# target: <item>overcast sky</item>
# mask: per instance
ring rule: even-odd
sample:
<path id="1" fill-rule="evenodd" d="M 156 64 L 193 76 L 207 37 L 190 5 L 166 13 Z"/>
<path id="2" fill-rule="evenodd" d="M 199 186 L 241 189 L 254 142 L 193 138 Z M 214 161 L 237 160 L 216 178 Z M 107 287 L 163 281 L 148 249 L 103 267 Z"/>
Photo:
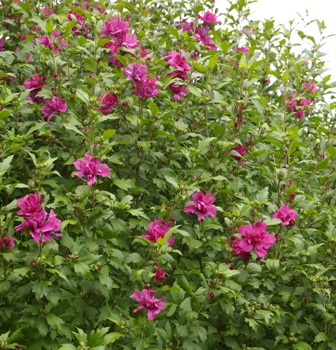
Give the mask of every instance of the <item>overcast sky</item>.
<path id="1" fill-rule="evenodd" d="M 251 5 L 252 15 L 251 19 L 268 19 L 273 17 L 277 23 L 282 23 L 287 24 L 290 19 L 299 19 L 297 12 L 301 14 L 301 16 L 305 17 L 306 9 L 308 10 L 310 20 L 317 19 L 322 20 L 326 23 L 325 35 L 336 34 L 336 25 L 335 12 L 332 8 L 332 3 L 336 4 L 336 0 L 258 0 L 258 2 Z M 327 55 L 324 60 L 327 61 L 327 67 L 329 68 L 334 80 L 336 80 L 336 35 L 327 39 L 327 43 L 322 49 Z M 309 32 L 306 28 L 304 32 L 315 37 L 319 36 L 316 23 L 309 26 Z M 216 6 L 219 10 L 219 12 L 224 12 L 228 4 L 227 0 L 216 0 Z"/>

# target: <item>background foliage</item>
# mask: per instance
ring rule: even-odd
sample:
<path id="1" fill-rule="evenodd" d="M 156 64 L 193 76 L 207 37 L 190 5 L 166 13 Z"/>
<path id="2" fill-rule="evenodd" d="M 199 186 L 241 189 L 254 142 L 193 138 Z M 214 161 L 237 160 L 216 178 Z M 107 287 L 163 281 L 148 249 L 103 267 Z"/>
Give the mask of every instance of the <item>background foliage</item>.
<path id="1" fill-rule="evenodd" d="M 198 1 L 144 0 L 99 2 L 4 0 L 1 7 L 0 48 L 0 98 L 1 280 L 0 347 L 6 349 L 223 349 L 336 349 L 335 274 L 336 235 L 335 206 L 336 165 L 334 103 L 325 101 L 334 86 L 324 68 L 322 44 L 300 30 L 298 34 L 308 49 L 293 45 L 294 25 L 276 26 L 273 20 L 253 21 L 248 6 L 249 0 L 232 1 L 226 13 L 217 17 L 218 23 L 207 23 L 204 14 L 208 11 L 215 13 L 215 3 L 209 0 Z M 16 200 L 39 191 L 44 197 L 42 207 L 47 211 L 53 210 L 62 223 L 61 236 L 37 245 L 27 230 L 14 230 L 22 221 Z M 253 251 L 249 257 L 234 256 L 229 237 L 240 236 L 235 229 L 259 221 L 268 224 L 267 230 L 277 240 L 262 260 Z M 86 178 L 76 178 L 75 162 L 87 153 L 109 167 L 109 177 L 97 177 L 97 182 L 89 186 Z M 201 191 L 213 194 L 217 213 L 198 222 L 196 214 L 186 215 L 183 210 L 193 194 Z M 103 35 L 107 20 L 118 15 L 129 24 L 128 33 L 137 35 L 117 49 L 106 46 L 116 35 Z M 139 305 L 130 295 L 150 287 L 166 307 L 150 321 L 146 311 L 133 312 Z M 140 84 L 147 84 L 140 98 L 138 88 L 124 73 L 124 67 L 134 63 L 147 65 L 147 76 Z M 153 220 L 165 220 L 172 228 L 155 243 L 142 237 Z M 296 221 L 286 226 L 272 216 L 285 203 L 297 212 Z M 191 68 L 178 74 L 166 55 L 173 51 L 181 53 Z M 14 238 L 15 247 L 3 242 L 7 236 Z M 318 28 L 323 34 L 324 22 L 314 21 Z M 60 104 L 46 105 L 56 96 Z M 103 100 L 107 93 L 114 94 L 109 102 Z M 167 244 L 169 237 L 174 237 L 174 245 Z M 38 73 L 40 83 L 31 80 Z"/>

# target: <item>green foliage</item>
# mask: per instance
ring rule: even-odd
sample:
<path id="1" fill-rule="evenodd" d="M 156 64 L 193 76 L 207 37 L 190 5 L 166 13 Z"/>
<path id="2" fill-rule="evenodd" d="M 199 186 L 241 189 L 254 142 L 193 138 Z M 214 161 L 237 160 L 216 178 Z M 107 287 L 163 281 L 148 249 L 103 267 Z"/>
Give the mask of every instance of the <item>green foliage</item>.
<path id="1" fill-rule="evenodd" d="M 0 206 L 0 255 L 0 348 L 37 350 L 170 349 L 318 349 L 336 349 L 335 267 L 336 241 L 335 219 L 336 153 L 333 83 L 325 72 L 321 42 L 299 30 L 302 43 L 293 46 L 294 25 L 278 27 L 273 20 L 254 21 L 249 9 L 250 0 L 229 1 L 228 10 L 216 18 L 222 23 L 206 23 L 197 15 L 216 11 L 212 0 L 174 1 L 170 0 L 96 1 L 20 1 L 4 0 L 0 9 Z M 53 210 L 61 222 L 60 236 L 36 245 L 28 229 L 14 229 L 23 222 L 16 200 L 37 192 L 43 194 L 42 207 L 49 212 Z M 277 240 L 268 250 L 268 255 L 260 258 L 254 249 L 248 257 L 235 254 L 229 240 L 239 236 L 236 228 L 260 221 L 266 222 L 269 234 Z M 137 35 L 138 45 L 122 45 L 113 53 L 106 45 L 114 40 L 103 34 L 108 19 L 119 14 L 129 25 L 128 33 Z M 142 99 L 135 93 L 137 86 L 124 74 L 124 67 L 134 63 L 146 65 L 149 79 L 156 79 L 158 94 Z M 216 215 L 199 220 L 196 213 L 187 215 L 184 209 L 194 193 L 202 191 L 215 196 Z M 96 183 L 88 184 L 88 177 L 79 178 L 74 163 L 89 153 L 109 168 L 109 176 L 97 176 Z M 133 312 L 140 304 L 130 295 L 147 288 L 154 290 L 164 306 L 152 321 L 147 318 L 148 309 Z M 155 241 L 142 237 L 153 220 L 164 220 L 171 228 Z M 184 78 L 179 77 L 166 54 L 172 51 L 180 52 L 190 67 Z M 296 221 L 286 225 L 272 216 L 285 203 L 297 212 Z M 66 111 L 59 110 L 48 119 L 44 112 L 44 104 L 56 96 L 66 102 Z M 115 94 L 117 101 L 109 111 L 104 112 L 102 98 L 109 92 Z M 41 79 L 40 88 L 23 86 L 37 74 Z M 186 88 L 180 98 L 174 98 L 174 85 Z M 9 248 L 3 241 L 7 235 L 14 238 L 15 247 Z M 325 28 L 324 22 L 315 20 L 308 25 L 318 24 L 321 34 Z M 193 26 L 184 31 L 181 21 L 194 22 Z M 204 38 L 195 27 L 207 28 Z M 166 273 L 163 279 L 158 278 L 159 267 Z"/>

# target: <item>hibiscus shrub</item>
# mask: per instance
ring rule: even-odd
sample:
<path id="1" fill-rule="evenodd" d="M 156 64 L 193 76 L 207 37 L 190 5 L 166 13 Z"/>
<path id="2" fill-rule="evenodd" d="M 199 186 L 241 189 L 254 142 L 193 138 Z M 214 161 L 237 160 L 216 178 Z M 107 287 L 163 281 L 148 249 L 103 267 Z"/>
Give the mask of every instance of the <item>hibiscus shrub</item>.
<path id="1" fill-rule="evenodd" d="M 1 131 L 0 188 L 1 192 L 0 233 L 1 266 L 0 271 L 0 345 L 1 349 L 60 350 L 93 349 L 184 349 L 188 350 L 253 349 L 336 349 L 335 271 L 336 237 L 335 219 L 336 151 L 333 89 L 335 85 L 325 71 L 321 42 L 289 24 L 280 27 L 272 20 L 254 21 L 248 5 L 252 0 L 229 1 L 226 13 L 219 13 L 213 0 L 52 1 L 3 0 L 0 10 L 0 117 Z M 323 40 L 324 23 L 314 19 L 309 25 L 317 25 Z M 295 32 L 301 42 L 295 45 Z"/>

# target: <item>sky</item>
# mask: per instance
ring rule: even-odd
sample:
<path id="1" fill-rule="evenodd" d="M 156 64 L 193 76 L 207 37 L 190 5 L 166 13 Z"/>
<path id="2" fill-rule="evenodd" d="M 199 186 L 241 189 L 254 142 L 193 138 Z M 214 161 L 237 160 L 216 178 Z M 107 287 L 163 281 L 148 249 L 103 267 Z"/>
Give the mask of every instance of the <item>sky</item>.
<path id="1" fill-rule="evenodd" d="M 325 36 L 332 34 L 336 34 L 336 30 L 335 11 L 333 11 L 330 5 L 334 0 L 258 0 L 258 2 L 251 5 L 250 6 L 252 14 L 251 19 L 255 19 L 260 20 L 274 18 L 275 22 L 278 23 L 288 24 L 288 21 L 292 19 L 297 19 L 296 23 L 300 23 L 298 13 L 304 18 L 306 15 L 306 10 L 308 10 L 309 18 L 310 20 L 317 19 L 325 22 L 326 28 L 324 32 Z M 336 81 L 336 36 L 332 36 L 326 40 L 326 44 L 321 50 L 327 54 L 325 57 L 326 66 L 331 72 L 325 74 L 332 74 L 332 80 Z M 305 29 L 301 26 L 297 27 L 306 33 L 315 37 L 319 36 L 317 25 L 314 23 Z M 216 0 L 216 6 L 219 10 L 219 12 L 224 12 L 228 4 L 227 0 Z"/>

